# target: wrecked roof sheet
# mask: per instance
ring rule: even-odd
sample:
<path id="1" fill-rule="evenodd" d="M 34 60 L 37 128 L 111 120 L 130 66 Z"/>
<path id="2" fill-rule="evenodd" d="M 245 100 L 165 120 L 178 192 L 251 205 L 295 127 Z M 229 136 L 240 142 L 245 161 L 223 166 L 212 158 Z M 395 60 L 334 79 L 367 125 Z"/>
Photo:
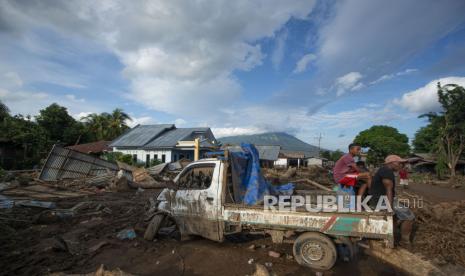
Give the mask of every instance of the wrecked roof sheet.
<path id="1" fill-rule="evenodd" d="M 110 172 L 116 173 L 119 169 L 116 163 L 110 162 L 96 157 L 58 146 L 54 146 L 51 151 L 41 171 L 39 178 L 40 180 L 49 181 L 55 181 L 63 179 L 70 179 L 81 178 L 100 175 Z"/>
<path id="2" fill-rule="evenodd" d="M 306 157 L 307 156 L 305 152 L 294 151 L 282 150 L 280 152 L 280 157 L 287 158 L 301 159 Z"/>
<path id="3" fill-rule="evenodd" d="M 139 125 L 133 128 L 129 131 L 114 140 L 110 145 L 112 147 L 143 147 L 161 134 L 167 130 L 176 127 L 172 124 L 160 124 L 158 125 Z"/>
<path id="4" fill-rule="evenodd" d="M 110 146 L 108 145 L 112 142 L 110 141 L 105 141 L 104 140 L 100 141 L 76 145 L 65 147 L 79 152 L 80 152 L 88 154 L 91 153 L 100 153 L 102 152 L 111 150 Z"/>
<path id="5" fill-rule="evenodd" d="M 178 141 L 182 141 L 187 139 L 194 132 L 207 132 L 209 128 L 177 128 L 166 132 L 161 135 L 146 145 L 145 146 L 144 148 L 151 149 L 149 148 L 170 147 L 174 147 L 177 145 Z"/>
<path id="6" fill-rule="evenodd" d="M 259 154 L 259 159 L 262 160 L 267 160 L 276 161 L 278 158 L 280 150 L 280 146 L 270 145 L 254 145 L 257 150 Z M 235 151 L 242 151 L 242 150 L 241 146 L 225 146 L 224 149 L 227 149 L 234 152 Z"/>
<path id="7" fill-rule="evenodd" d="M 262 160 L 268 160 L 275 161 L 279 158 L 278 157 L 280 150 L 280 146 L 272 146 L 262 145 L 260 146 L 255 146 L 257 149 L 259 153 L 259 158 Z"/>

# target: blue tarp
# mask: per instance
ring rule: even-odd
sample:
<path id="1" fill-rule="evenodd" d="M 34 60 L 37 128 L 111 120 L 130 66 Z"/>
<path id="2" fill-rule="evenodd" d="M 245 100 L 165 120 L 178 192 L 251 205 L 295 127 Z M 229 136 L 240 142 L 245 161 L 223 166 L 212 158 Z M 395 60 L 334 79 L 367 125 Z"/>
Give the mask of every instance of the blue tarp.
<path id="1" fill-rule="evenodd" d="M 279 186 L 275 186 L 267 182 L 261 173 L 260 167 L 259 156 L 258 152 L 254 145 L 243 143 L 241 145 L 242 151 L 233 151 L 230 153 L 230 157 L 234 190 L 234 199 L 236 203 L 244 203 L 248 205 L 254 205 L 262 202 L 265 195 L 269 195 L 292 194 L 294 189 L 294 184 L 290 183 Z"/>

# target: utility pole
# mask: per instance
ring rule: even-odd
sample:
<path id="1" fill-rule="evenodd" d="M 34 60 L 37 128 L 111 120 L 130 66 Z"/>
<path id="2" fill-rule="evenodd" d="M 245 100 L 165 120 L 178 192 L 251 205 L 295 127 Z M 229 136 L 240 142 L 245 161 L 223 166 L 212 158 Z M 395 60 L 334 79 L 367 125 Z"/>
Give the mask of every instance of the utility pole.
<path id="1" fill-rule="evenodd" d="M 321 143 L 322 135 L 320 132 L 319 135 L 314 138 L 318 141 L 318 156 L 321 157 Z"/>

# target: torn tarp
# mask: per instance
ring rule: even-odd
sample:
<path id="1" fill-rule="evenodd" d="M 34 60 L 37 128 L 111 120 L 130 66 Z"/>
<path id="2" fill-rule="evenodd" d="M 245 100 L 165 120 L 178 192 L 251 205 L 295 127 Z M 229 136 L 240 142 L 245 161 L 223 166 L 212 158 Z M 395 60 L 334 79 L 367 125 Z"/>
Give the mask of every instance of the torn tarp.
<path id="1" fill-rule="evenodd" d="M 261 173 L 260 167 L 259 156 L 258 152 L 254 145 L 242 143 L 241 146 L 242 151 L 230 151 L 230 159 L 234 190 L 234 199 L 236 203 L 244 203 L 250 205 L 254 205 L 262 202 L 265 195 L 293 194 L 294 184 L 290 183 L 279 186 L 274 186 L 267 182 Z"/>

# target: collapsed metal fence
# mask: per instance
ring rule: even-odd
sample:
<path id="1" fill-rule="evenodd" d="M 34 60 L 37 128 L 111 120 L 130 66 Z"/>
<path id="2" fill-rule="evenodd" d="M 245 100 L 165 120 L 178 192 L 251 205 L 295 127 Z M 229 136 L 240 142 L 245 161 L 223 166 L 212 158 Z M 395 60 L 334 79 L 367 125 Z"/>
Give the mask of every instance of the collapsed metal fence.
<path id="1" fill-rule="evenodd" d="M 56 181 L 66 179 L 71 179 L 91 177 L 110 173 L 111 174 L 116 174 L 120 169 L 116 163 L 105 160 L 69 149 L 54 145 L 48 156 L 48 157 L 41 171 L 39 178 L 40 180 L 49 181 Z M 125 175 L 130 177 L 132 181 L 132 173 L 125 171 Z"/>

